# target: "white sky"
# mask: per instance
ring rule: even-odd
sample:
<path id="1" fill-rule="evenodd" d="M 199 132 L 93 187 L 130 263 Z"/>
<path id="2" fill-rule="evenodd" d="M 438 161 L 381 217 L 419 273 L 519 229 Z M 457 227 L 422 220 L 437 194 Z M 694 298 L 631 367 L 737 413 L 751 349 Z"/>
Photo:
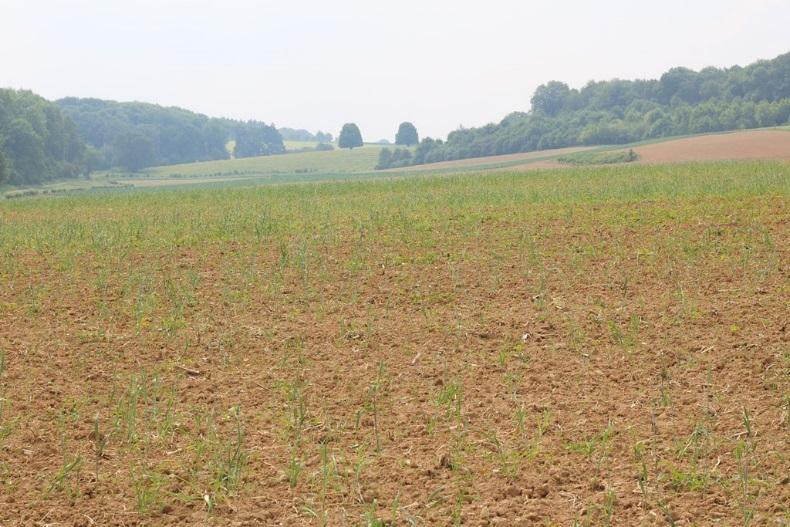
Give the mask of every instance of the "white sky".
<path id="1" fill-rule="evenodd" d="M 654 78 L 672 66 L 692 67 L 742 65 L 790 51 L 790 0 L 675 0 L 651 1 L 405 0 L 386 2 L 367 0 L 260 0 L 0 0 L 0 86 L 29 89 L 53 100 L 68 95 L 175 105 L 214 116 L 261 120 L 285 126 L 337 132 L 345 121 L 357 122 L 367 142 L 392 137 L 400 121 L 413 120 L 421 135 L 443 136 L 460 125 L 475 126 L 498 120 L 514 110 L 527 110 L 532 92 L 541 83 L 556 79 L 581 88 L 589 79 Z"/>

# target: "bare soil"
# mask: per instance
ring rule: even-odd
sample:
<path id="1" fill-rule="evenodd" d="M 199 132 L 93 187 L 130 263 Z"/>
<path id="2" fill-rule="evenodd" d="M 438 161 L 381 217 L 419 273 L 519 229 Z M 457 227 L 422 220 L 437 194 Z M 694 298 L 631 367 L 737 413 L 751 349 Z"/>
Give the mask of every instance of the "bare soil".
<path id="1" fill-rule="evenodd" d="M 636 147 L 634 151 L 641 157 L 637 162 L 655 164 L 696 161 L 725 160 L 790 160 L 790 132 L 779 130 L 755 130 L 685 138 Z"/>
<path id="2" fill-rule="evenodd" d="M 370 525 L 371 517 L 420 525 L 675 525 L 741 525 L 745 514 L 755 514 L 751 525 L 786 525 L 790 500 L 788 449 L 788 296 L 790 232 L 786 199 L 762 197 L 738 202 L 710 199 L 691 204 L 667 202 L 575 207 L 532 207 L 529 218 L 482 220 L 472 236 L 449 221 L 441 239 L 406 239 L 347 230 L 324 246 L 324 266 L 308 279 L 288 268 L 274 288 L 281 250 L 275 242 L 227 241 L 131 252 L 105 276 L 88 255 L 63 262 L 46 250 L 18 253 L 16 270 L 0 288 L 0 349 L 5 350 L 3 422 L 12 426 L 0 447 L 0 526 L 51 525 L 322 525 Z M 247 459 L 238 489 L 222 498 L 213 484 L 218 453 L 202 449 L 216 436 L 232 442 L 236 436 L 232 407 L 239 406 Z M 167 330 L 168 311 L 150 311 L 137 322 L 130 315 L 145 288 L 163 302 L 173 285 L 189 282 L 197 283 L 184 307 L 187 326 Z M 145 389 L 136 394 L 136 436 L 123 427 L 130 383 L 146 374 Z M 294 386 L 300 386 L 305 420 L 294 439 Z M 156 386 L 172 389 L 172 428 L 159 430 L 169 401 Z M 94 420 L 111 439 L 97 461 Z M 151 272 L 149 285 L 128 286 L 135 269 Z M 294 459 L 303 467 L 295 482 L 289 484 L 288 468 Z M 69 461 L 80 457 L 81 466 L 60 478 Z M 360 246 L 368 256 L 365 267 L 355 267 Z"/>
<path id="3" fill-rule="evenodd" d="M 634 147 L 633 150 L 640 156 L 633 164 L 660 164 L 702 161 L 751 160 L 790 160 L 790 132 L 783 130 L 754 130 L 692 137 L 660 142 Z M 496 170 L 529 170 L 563 168 L 568 168 L 574 165 L 560 163 L 554 160 L 545 160 Z"/>

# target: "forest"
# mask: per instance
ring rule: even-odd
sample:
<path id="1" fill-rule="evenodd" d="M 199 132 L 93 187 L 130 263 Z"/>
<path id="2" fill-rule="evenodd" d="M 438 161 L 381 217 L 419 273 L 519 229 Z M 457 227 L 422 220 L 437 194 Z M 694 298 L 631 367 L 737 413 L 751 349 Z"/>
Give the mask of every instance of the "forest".
<path id="1" fill-rule="evenodd" d="M 75 122 L 81 136 L 87 144 L 86 158 L 90 168 L 99 169 L 121 167 L 131 170 L 138 170 L 146 167 L 222 159 L 226 159 L 231 155 L 226 146 L 229 140 L 237 140 L 236 157 L 242 157 L 280 153 L 284 151 L 282 138 L 273 125 L 252 121 L 244 122 L 221 118 L 212 118 L 177 107 L 165 107 L 153 104 L 136 102 L 118 102 L 95 99 L 83 99 L 71 97 L 57 101 L 58 106 Z"/>
<path id="2" fill-rule="evenodd" d="M 64 98 L 53 103 L 29 91 L 4 89 L 0 93 L 0 182 L 12 185 L 41 184 L 51 180 L 87 176 L 93 171 L 114 168 L 135 171 L 146 167 L 230 158 L 228 142 L 235 141 L 235 158 L 283 153 L 285 149 L 281 135 L 273 125 L 255 121 L 238 121 L 220 118 L 212 118 L 183 109 L 136 102 L 124 103 L 96 99 Z"/>
<path id="3" fill-rule="evenodd" d="M 14 185 L 44 183 L 52 179 L 76 177 L 86 170 L 83 163 L 85 147 L 72 121 L 62 113 L 56 105 L 29 91 L 19 91 L 0 88 L 0 182 Z"/>
<path id="4" fill-rule="evenodd" d="M 378 168 L 388 168 L 449 160 L 585 145 L 623 144 L 663 137 L 773 126 L 787 124 L 790 117 L 790 52 L 769 60 L 759 61 L 745 67 L 736 66 L 724 69 L 709 67 L 697 72 L 686 68 L 673 68 L 656 80 L 629 80 L 591 81 L 579 90 L 558 81 L 552 81 L 538 87 L 532 96 L 530 112 L 513 112 L 500 122 L 476 128 L 462 128 L 450 133 L 446 140 L 425 138 L 413 149 L 382 150 Z"/>

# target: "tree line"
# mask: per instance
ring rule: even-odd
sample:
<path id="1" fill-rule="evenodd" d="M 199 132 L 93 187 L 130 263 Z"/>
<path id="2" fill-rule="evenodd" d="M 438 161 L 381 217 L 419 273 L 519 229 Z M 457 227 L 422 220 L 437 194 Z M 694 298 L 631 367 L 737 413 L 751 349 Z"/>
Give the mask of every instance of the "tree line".
<path id="1" fill-rule="evenodd" d="M 56 179 L 78 177 L 99 169 L 121 168 L 133 171 L 152 166 L 226 159 L 233 155 L 238 158 L 284 153 L 283 137 L 274 125 L 256 121 L 241 121 L 209 117 L 179 108 L 136 102 L 124 103 L 95 99 L 70 97 L 51 102 L 29 91 L 0 88 L 0 182 L 16 185 L 37 184 Z M 286 129 L 290 133 L 310 135 L 311 139 L 323 142 L 332 140 L 331 134 L 319 132 L 313 135 L 305 131 Z M 230 141 L 235 145 L 232 153 L 227 149 Z"/>
<path id="2" fill-rule="evenodd" d="M 75 177 L 85 172 L 84 159 L 85 147 L 72 121 L 62 113 L 56 105 L 29 91 L 19 91 L 7 89 L 0 89 L 0 183 L 7 183 L 17 185 L 42 183 L 58 178 Z"/>
<path id="3" fill-rule="evenodd" d="M 121 168 L 134 171 L 152 166 L 225 159 L 232 155 L 238 158 L 285 153 L 283 134 L 274 125 L 256 121 L 238 121 L 221 118 L 212 118 L 180 108 L 137 102 L 124 103 L 97 99 L 71 97 L 52 102 L 30 92 L 4 89 L 0 91 L 0 181 L 14 185 L 37 184 L 56 179 L 86 175 L 95 170 Z M 292 140 L 319 141 L 316 151 L 331 149 L 332 134 L 320 132 L 313 134 L 305 130 L 285 128 L 281 131 Z M 362 146 L 362 138 L 356 125 L 344 128 L 347 132 L 340 143 L 345 147 Z M 347 136 L 356 127 L 356 135 Z"/>
<path id="4" fill-rule="evenodd" d="M 698 72 L 685 68 L 673 68 L 655 80 L 615 80 L 599 82 L 592 81 L 579 90 L 558 81 L 552 81 L 537 88 L 531 99 L 532 109 L 528 112 L 514 112 L 499 122 L 476 128 L 459 129 L 450 133 L 447 140 L 424 138 L 414 150 L 382 151 L 378 166 L 382 168 L 581 145 L 622 144 L 662 137 L 782 125 L 790 121 L 790 52 L 771 60 L 759 61 L 745 67 L 719 68 L 706 68 Z"/>
<path id="5" fill-rule="evenodd" d="M 282 137 L 274 126 L 255 121 L 244 122 L 221 118 L 213 118 L 176 107 L 165 107 L 153 104 L 136 102 L 119 102 L 96 99 L 70 97 L 57 101 L 58 106 L 75 122 L 81 136 L 87 144 L 86 158 L 91 169 L 118 167 L 135 170 L 151 166 L 176 164 L 229 158 L 231 154 L 226 147 L 230 140 L 236 140 L 234 157 L 246 157 L 281 153 L 285 151 Z"/>

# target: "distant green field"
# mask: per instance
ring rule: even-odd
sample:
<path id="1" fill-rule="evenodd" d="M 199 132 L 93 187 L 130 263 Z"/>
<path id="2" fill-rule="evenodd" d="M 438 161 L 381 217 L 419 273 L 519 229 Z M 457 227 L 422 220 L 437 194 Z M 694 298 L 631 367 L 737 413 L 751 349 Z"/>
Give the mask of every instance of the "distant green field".
<path id="1" fill-rule="evenodd" d="M 318 141 L 289 141 L 285 140 L 287 141 L 283 141 L 286 151 L 299 151 L 305 149 L 311 149 L 316 147 L 319 143 Z M 235 140 L 231 140 L 226 143 L 226 150 L 232 155 L 234 151 L 235 147 Z"/>
<path id="2" fill-rule="evenodd" d="M 638 159 L 638 155 L 631 149 L 626 150 L 585 151 L 582 151 L 556 157 L 558 162 L 567 164 L 576 165 L 589 165 L 612 164 L 633 162 Z"/>
<path id="3" fill-rule="evenodd" d="M 316 141 L 291 141 L 285 140 L 283 142 L 285 147 L 287 151 L 298 151 L 302 149 L 310 148 L 314 148 L 320 143 Z"/>
<path id="4" fill-rule="evenodd" d="M 341 149 L 322 152 L 304 152 L 271 156 L 203 162 L 150 168 L 143 171 L 138 175 L 158 177 L 195 177 L 264 174 L 325 172 L 337 173 L 370 171 L 374 170 L 382 146 L 367 145 L 353 150 Z"/>
<path id="5" fill-rule="evenodd" d="M 22 197 L 55 195 L 93 190 L 122 190 L 131 188 L 131 184 L 127 182 L 121 182 L 103 175 L 86 179 L 81 178 L 56 180 L 45 185 L 23 187 L 19 188 L 0 184 L 0 199 L 7 198 L 18 198 Z"/>

